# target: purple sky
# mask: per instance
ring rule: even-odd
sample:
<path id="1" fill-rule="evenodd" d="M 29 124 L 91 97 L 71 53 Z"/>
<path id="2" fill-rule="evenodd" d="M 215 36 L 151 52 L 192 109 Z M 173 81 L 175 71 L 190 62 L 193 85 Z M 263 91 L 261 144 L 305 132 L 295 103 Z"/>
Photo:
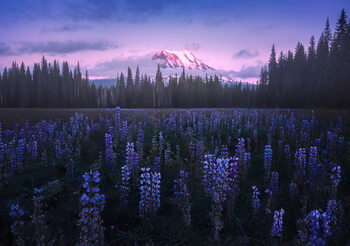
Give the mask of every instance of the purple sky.
<path id="1" fill-rule="evenodd" d="M 49 0 L 5 0 L 1 2 L 0 15 L 0 69 L 11 65 L 12 61 L 23 62 L 27 65 L 31 65 L 45 55 L 49 61 L 57 59 L 61 62 L 66 59 L 72 66 L 79 61 L 82 68 L 88 70 L 91 77 L 115 77 L 118 72 L 126 70 L 127 66 L 135 67 L 139 63 L 141 73 L 155 73 L 155 64 L 151 64 L 151 56 L 157 51 L 162 49 L 179 50 L 188 49 L 204 62 L 220 71 L 227 70 L 237 79 L 252 82 L 256 81 L 262 65 L 267 61 L 272 44 L 274 42 L 278 51 L 294 50 L 298 40 L 306 44 L 314 33 L 317 40 L 324 26 L 326 18 L 329 17 L 333 29 L 343 7 L 348 14 L 350 10 L 350 0 L 321 1 L 305 0 L 263 1 L 259 0 L 243 1 L 206 0 L 202 1 L 174 0 L 170 1 L 152 0 L 90 0 L 86 1 L 80 0 L 53 1 Z"/>

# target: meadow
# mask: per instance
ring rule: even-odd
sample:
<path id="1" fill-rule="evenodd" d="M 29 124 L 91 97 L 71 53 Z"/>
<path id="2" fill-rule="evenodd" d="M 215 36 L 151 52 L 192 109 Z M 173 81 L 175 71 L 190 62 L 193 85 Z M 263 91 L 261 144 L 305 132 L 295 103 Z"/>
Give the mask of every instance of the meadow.
<path id="1" fill-rule="evenodd" d="M 163 109 L 123 110 L 115 109 L 0 109 L 0 245 L 345 245 L 350 243 L 350 115 L 348 110 L 232 109 Z"/>

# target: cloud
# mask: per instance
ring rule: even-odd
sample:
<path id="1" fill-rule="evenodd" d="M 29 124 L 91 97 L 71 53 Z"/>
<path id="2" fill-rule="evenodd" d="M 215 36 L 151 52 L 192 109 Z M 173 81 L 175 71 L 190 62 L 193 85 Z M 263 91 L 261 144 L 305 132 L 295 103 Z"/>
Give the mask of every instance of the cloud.
<path id="1" fill-rule="evenodd" d="M 93 42 L 85 41 L 64 41 L 60 42 L 56 41 L 48 41 L 46 42 L 23 42 L 15 44 L 11 46 L 5 43 L 0 43 L 0 56 L 6 56 L 26 54 L 37 53 L 60 54 L 68 54 L 80 51 L 103 51 L 118 48 L 121 46 L 114 43 L 103 41 L 97 41 Z"/>
<path id="2" fill-rule="evenodd" d="M 222 70 L 220 72 L 222 75 L 234 80 L 241 79 L 259 78 L 261 70 L 262 65 L 253 65 L 245 66 L 244 64 L 240 70 L 236 71 L 232 70 L 228 71 Z"/>
<path id="3" fill-rule="evenodd" d="M 241 49 L 241 50 L 234 54 L 233 57 L 234 58 L 251 58 L 255 57 L 259 55 L 259 51 L 255 49 L 254 50 L 250 49 Z"/>
<path id="4" fill-rule="evenodd" d="M 215 16 L 231 16 L 227 11 L 227 5 L 225 1 L 211 0 L 199 1 L 177 0 L 173 1 L 155 0 L 96 0 L 68 0 L 54 1 L 32 0 L 22 0 L 20 4 L 15 0 L 13 1 L 5 1 L 0 10 L 0 20 L 6 20 L 9 24 L 20 21 L 28 23 L 28 20 L 35 21 L 44 21 L 71 20 L 78 22 L 80 21 L 93 23 L 104 22 L 112 22 L 116 23 L 123 22 L 140 22 L 163 17 L 170 18 L 177 21 L 182 21 L 189 16 L 196 17 L 201 17 L 205 24 L 210 25 L 220 25 L 228 20 L 224 17 L 212 17 Z"/>
<path id="5" fill-rule="evenodd" d="M 188 50 L 193 51 L 198 51 L 201 47 L 199 43 L 195 42 L 191 43 L 186 44 L 185 48 Z"/>
<path id="6" fill-rule="evenodd" d="M 14 55 L 14 53 L 11 47 L 5 43 L 2 43 L 1 41 L 0 46 L 0 56 L 9 56 Z"/>
<path id="7" fill-rule="evenodd" d="M 44 33 L 49 32 L 73 32 L 81 30 L 87 30 L 91 28 L 91 26 L 89 25 L 79 25 L 72 23 L 71 24 L 67 24 L 57 27 L 51 28 L 43 27 L 41 31 L 42 32 Z"/>
<path id="8" fill-rule="evenodd" d="M 90 50 L 99 51 L 103 51 L 119 47 L 118 45 L 105 41 L 88 42 L 86 41 L 65 41 L 61 42 L 53 41 L 49 41 L 47 42 L 29 42 L 21 43 L 20 47 L 17 49 L 16 53 L 20 54 L 27 53 L 38 53 L 61 54 L 65 54 L 72 53 L 80 51 L 86 51 Z"/>
<path id="9" fill-rule="evenodd" d="M 250 66 L 243 66 L 240 71 L 236 72 L 236 76 L 242 78 L 252 78 L 259 77 L 261 70 L 261 66 L 259 65 L 256 66 L 252 65 Z"/>
<path id="10" fill-rule="evenodd" d="M 120 57 L 108 61 L 104 61 L 96 64 L 94 67 L 89 69 L 89 74 L 93 76 L 102 76 L 106 77 L 115 78 L 118 73 L 122 72 L 126 72 L 127 68 L 129 67 L 135 70 L 137 65 L 139 65 L 141 73 L 145 73 L 149 75 L 156 73 L 156 64 L 152 62 L 152 57 L 154 53 L 150 53 L 142 56 Z"/>

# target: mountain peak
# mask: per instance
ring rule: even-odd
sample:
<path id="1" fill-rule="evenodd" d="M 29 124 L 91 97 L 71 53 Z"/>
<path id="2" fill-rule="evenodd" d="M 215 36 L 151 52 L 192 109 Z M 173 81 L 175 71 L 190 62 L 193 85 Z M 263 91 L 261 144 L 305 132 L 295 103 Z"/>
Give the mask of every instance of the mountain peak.
<path id="1" fill-rule="evenodd" d="M 156 52 L 152 58 L 153 61 L 159 64 L 163 68 L 183 68 L 193 70 L 191 69 L 202 70 L 215 70 L 215 69 L 202 62 L 201 60 L 196 57 L 189 51 L 188 50 L 176 51 L 167 50 L 163 49 L 163 50 Z"/>

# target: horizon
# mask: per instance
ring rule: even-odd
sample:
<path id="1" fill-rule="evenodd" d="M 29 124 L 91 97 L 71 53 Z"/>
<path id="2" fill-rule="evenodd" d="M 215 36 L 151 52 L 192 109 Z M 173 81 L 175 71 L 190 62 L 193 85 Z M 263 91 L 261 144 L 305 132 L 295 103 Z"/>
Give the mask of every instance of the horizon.
<path id="1" fill-rule="evenodd" d="M 254 83 L 258 80 L 261 68 L 267 62 L 273 43 L 277 52 L 290 50 L 294 51 L 296 43 L 301 41 L 306 47 L 312 34 L 317 41 L 328 16 L 330 20 L 332 31 L 342 8 L 349 12 L 349 2 L 340 0 L 331 3 L 326 1 L 288 2 L 282 4 L 275 1 L 264 2 L 254 1 L 239 4 L 226 1 L 177 1 L 173 3 L 155 0 L 141 1 L 105 1 L 101 3 L 93 1 L 78 1 L 42 2 L 37 1 L 5 1 L 0 11 L 0 26 L 7 31 L 0 38 L 0 71 L 15 61 L 32 67 L 34 62 L 40 61 L 43 54 L 50 63 L 55 59 L 61 62 L 66 61 L 71 65 L 80 64 L 82 70 L 88 70 L 91 79 L 106 78 L 115 78 L 118 73 L 126 71 L 128 66 L 134 70 L 138 64 L 142 73 L 153 74 L 157 67 L 149 59 L 156 52 L 164 49 L 173 50 L 188 50 L 205 63 L 215 68 L 218 75 L 229 71 L 239 81 Z M 175 74 L 168 70 L 162 69 L 162 72 Z"/>

